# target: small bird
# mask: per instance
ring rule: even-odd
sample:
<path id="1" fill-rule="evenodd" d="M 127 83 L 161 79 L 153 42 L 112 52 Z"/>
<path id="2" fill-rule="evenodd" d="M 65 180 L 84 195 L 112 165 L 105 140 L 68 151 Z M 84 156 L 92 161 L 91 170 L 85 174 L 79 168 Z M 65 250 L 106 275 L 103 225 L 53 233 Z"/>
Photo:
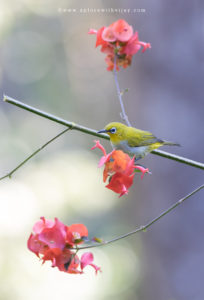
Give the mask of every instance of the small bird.
<path id="1" fill-rule="evenodd" d="M 105 129 L 98 131 L 98 133 L 107 133 L 110 137 L 110 141 L 112 145 L 113 149 L 119 150 L 123 151 L 131 156 L 135 156 L 135 160 L 138 160 L 142 158 L 153 150 L 158 148 L 164 145 L 176 146 L 180 146 L 179 144 L 162 140 L 157 138 L 151 133 L 147 131 L 140 130 L 133 127 L 130 127 L 118 122 L 112 122 L 105 126 Z"/>

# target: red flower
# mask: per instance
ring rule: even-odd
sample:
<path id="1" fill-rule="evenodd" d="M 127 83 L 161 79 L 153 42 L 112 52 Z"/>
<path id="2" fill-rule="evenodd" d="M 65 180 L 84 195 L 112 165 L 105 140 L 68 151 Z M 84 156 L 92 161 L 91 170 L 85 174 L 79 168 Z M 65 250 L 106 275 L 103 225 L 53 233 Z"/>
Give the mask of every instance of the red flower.
<path id="1" fill-rule="evenodd" d="M 54 221 L 50 220 L 46 220 L 43 216 L 40 221 L 36 222 L 33 228 L 33 232 L 30 236 L 27 243 L 28 249 L 36 254 L 45 264 L 45 261 L 52 261 L 52 267 L 57 267 L 61 271 L 68 273 L 79 274 L 83 273 L 83 270 L 86 265 L 92 265 L 95 269 L 97 274 L 97 270 L 101 269 L 93 264 L 93 254 L 91 260 L 84 259 L 83 254 L 81 260 L 79 258 L 76 254 L 76 246 L 84 242 L 83 238 L 88 236 L 88 231 L 85 225 L 81 224 L 72 224 L 71 226 L 67 226 L 60 222 L 56 217 Z"/>
<path id="2" fill-rule="evenodd" d="M 111 153 L 111 158 L 110 160 L 106 162 L 103 174 L 103 178 L 104 182 L 106 181 L 108 176 L 110 175 L 110 176 L 117 172 L 118 172 L 122 173 L 126 171 L 130 157 L 125 153 L 121 150 L 116 150 Z"/>
<path id="3" fill-rule="evenodd" d="M 135 33 L 123 48 L 120 53 L 123 53 L 127 55 L 133 55 L 137 53 L 140 49 L 142 45 L 143 48 L 142 52 L 145 52 L 146 49 L 151 48 L 151 44 L 140 41 L 139 40 L 138 36 L 138 32 L 135 32 Z"/>
<path id="4" fill-rule="evenodd" d="M 77 269 L 80 263 L 80 261 L 77 255 L 73 254 L 69 249 L 64 249 L 62 252 L 62 250 L 58 248 L 54 248 L 52 249 L 48 249 L 45 253 L 43 257 L 42 256 L 43 263 L 48 260 L 50 260 L 52 263 L 52 267 L 58 267 L 59 270 L 65 272 L 69 273 L 76 274 L 82 273 L 82 271 Z"/>
<path id="5" fill-rule="evenodd" d="M 125 174 L 119 173 L 115 173 L 111 178 L 111 179 L 108 185 L 106 185 L 107 188 L 112 190 L 116 193 L 120 194 L 119 197 L 124 196 L 122 195 L 128 194 L 128 188 L 130 188 L 133 183 L 134 175 L 133 173 L 131 176 L 129 176 Z"/>
<path id="6" fill-rule="evenodd" d="M 101 27 L 98 31 L 94 29 L 90 29 L 88 33 L 89 34 L 96 34 L 97 40 L 96 38 L 96 43 L 95 47 L 98 47 L 100 45 L 104 45 L 109 44 L 104 40 L 102 38 L 102 34 L 105 27 Z"/>
<path id="7" fill-rule="evenodd" d="M 135 173 L 135 169 L 138 169 L 142 174 L 141 178 L 143 178 L 144 174 L 149 172 L 149 170 L 144 168 L 141 166 L 135 165 L 134 157 L 131 159 L 128 154 L 125 153 L 121 150 L 113 150 L 111 153 L 107 154 L 104 148 L 99 141 L 95 141 L 96 144 L 91 149 L 99 148 L 104 154 L 100 160 L 98 167 L 105 165 L 103 173 L 103 181 L 106 182 L 109 177 L 109 184 L 105 186 L 110 189 L 119 194 L 119 197 L 124 196 L 122 195 L 128 194 L 128 190 L 133 183 Z"/>
<path id="8" fill-rule="evenodd" d="M 85 225 L 81 224 L 72 224 L 71 226 L 67 227 L 67 230 L 66 243 L 72 246 L 75 244 L 83 243 L 83 237 L 87 237 L 88 235 L 88 231 Z"/>
<path id="9" fill-rule="evenodd" d="M 146 43 L 139 40 L 137 31 L 133 35 L 133 29 L 124 19 L 120 19 L 115 22 L 107 27 L 101 27 L 98 31 L 94 29 L 90 29 L 88 33 L 91 34 L 96 34 L 97 38 L 96 39 L 96 47 L 101 45 L 101 52 L 108 54 L 105 59 L 107 66 L 107 70 L 113 70 L 114 66 L 115 56 L 116 58 L 116 69 L 119 70 L 120 65 L 124 68 L 130 65 L 132 60 L 132 56 L 138 52 L 142 45 L 143 49 L 142 52 L 151 47 L 150 43 Z"/>

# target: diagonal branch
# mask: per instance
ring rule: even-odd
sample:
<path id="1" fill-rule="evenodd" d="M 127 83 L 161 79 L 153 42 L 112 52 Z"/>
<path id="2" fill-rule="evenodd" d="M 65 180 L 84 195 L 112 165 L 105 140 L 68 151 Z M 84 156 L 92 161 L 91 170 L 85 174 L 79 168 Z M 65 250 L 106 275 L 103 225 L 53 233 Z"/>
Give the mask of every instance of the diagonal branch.
<path id="1" fill-rule="evenodd" d="M 99 244 L 89 245 L 83 247 L 78 248 L 78 250 L 83 249 L 93 248 L 106 245 L 114 242 L 120 240 L 137 233 L 143 231 L 145 231 L 155 223 L 169 213 L 186 200 L 202 189 L 204 188 L 204 184 L 194 190 L 186 196 L 177 201 L 177 202 L 164 211 L 158 216 L 143 226 L 141 226 L 132 231 L 125 234 L 112 239 L 108 241 L 103 242 Z"/>
<path id="2" fill-rule="evenodd" d="M 97 133 L 97 131 L 68 121 L 38 109 L 23 103 L 10 97 L 6 96 L 4 96 L 4 101 L 31 112 L 40 116 L 68 127 L 74 130 L 77 130 L 87 134 L 99 137 L 105 139 L 109 140 L 109 136 L 105 134 L 103 134 Z M 189 165 L 204 170 L 204 165 L 203 163 L 188 159 L 181 156 L 175 155 L 164 151 L 158 150 L 154 150 L 150 153 L 157 155 L 173 160 L 177 161 L 181 163 Z"/>
<path id="3" fill-rule="evenodd" d="M 28 105 L 24 103 L 14 99 L 8 96 L 4 95 L 3 101 L 14 105 L 28 111 L 33 113 L 50 120 L 65 126 L 91 135 L 103 138 L 109 140 L 109 136 L 105 134 L 101 134 L 97 133 L 97 131 L 80 125 L 76 124 L 73 122 L 68 121 L 53 115 L 38 109 Z"/>
<path id="4" fill-rule="evenodd" d="M 51 139 L 42 146 L 40 147 L 29 156 L 12 170 L 8 173 L 5 175 L 1 177 L 0 176 L 0 180 L 2 180 L 8 177 L 11 178 L 12 175 L 21 167 L 34 156 L 47 146 L 52 142 L 65 133 L 72 128 L 67 128 Z"/>

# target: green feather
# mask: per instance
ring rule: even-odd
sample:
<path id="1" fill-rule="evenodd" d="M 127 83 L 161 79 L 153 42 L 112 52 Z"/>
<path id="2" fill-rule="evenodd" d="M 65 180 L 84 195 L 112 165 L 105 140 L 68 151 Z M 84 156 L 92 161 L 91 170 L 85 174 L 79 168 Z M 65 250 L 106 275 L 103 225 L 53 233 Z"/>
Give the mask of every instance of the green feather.
<path id="1" fill-rule="evenodd" d="M 151 145 L 155 143 L 163 143 L 163 141 L 155 137 L 154 135 L 147 131 L 144 131 L 130 127 L 129 129 L 128 127 L 128 145 L 131 147 L 147 146 Z"/>

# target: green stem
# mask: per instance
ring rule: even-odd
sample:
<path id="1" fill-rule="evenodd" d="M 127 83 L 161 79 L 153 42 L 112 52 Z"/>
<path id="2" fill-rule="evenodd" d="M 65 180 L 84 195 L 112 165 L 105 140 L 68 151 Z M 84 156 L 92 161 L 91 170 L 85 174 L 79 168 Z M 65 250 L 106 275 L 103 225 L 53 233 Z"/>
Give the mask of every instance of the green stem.
<path id="1" fill-rule="evenodd" d="M 204 170 L 204 163 L 199 162 L 186 158 L 185 158 L 181 156 L 176 155 L 160 150 L 156 149 L 158 150 L 154 150 L 150 153 L 169 159 L 174 160 L 178 162 L 186 164 L 197 168 L 202 169 Z"/>
<path id="2" fill-rule="evenodd" d="M 24 103 L 14 99 L 8 96 L 4 95 L 3 101 L 14 105 L 28 111 L 55 122 L 63 125 L 72 129 L 73 129 L 95 136 L 103 138 L 109 140 L 109 136 L 105 134 L 101 134 L 97 133 L 97 131 L 80 125 L 73 123 L 75 122 L 70 122 L 68 121 L 38 109 L 28 105 Z"/>
<path id="3" fill-rule="evenodd" d="M 47 142 L 42 146 L 40 147 L 29 156 L 12 170 L 8 173 L 5 175 L 1 177 L 0 176 L 0 180 L 2 180 L 8 177 L 11 178 L 12 175 L 29 160 L 39 152 L 52 142 L 59 137 L 69 130 L 72 129 L 70 128 L 72 127 L 68 128 L 64 130 L 54 137 Z"/>
<path id="4" fill-rule="evenodd" d="M 105 134 L 103 134 L 97 133 L 97 131 L 65 120 L 55 116 L 46 112 L 44 112 L 36 108 L 30 106 L 12 98 L 7 96 L 4 96 L 4 101 L 31 112 L 40 116 L 48 119 L 61 124 L 68 127 L 82 132 L 88 134 L 109 140 L 109 136 Z M 177 155 L 171 154 L 167 152 L 159 150 L 154 150 L 150 153 L 157 155 L 173 160 L 177 161 L 184 164 L 190 165 L 194 167 L 199 168 L 204 170 L 204 164 L 200 162 L 194 161 Z"/>
<path id="5" fill-rule="evenodd" d="M 103 242 L 99 244 L 83 246 L 79 248 L 77 250 L 93 248 L 106 245 L 117 241 L 125 238 L 132 235 L 145 230 L 150 227 L 159 220 L 173 210 L 182 203 L 189 198 L 199 191 L 204 188 L 204 184 L 194 190 L 186 196 L 178 201 L 163 212 L 158 216 L 143 226 L 141 226 L 132 231 L 125 234 L 119 236 L 108 241 Z"/>

